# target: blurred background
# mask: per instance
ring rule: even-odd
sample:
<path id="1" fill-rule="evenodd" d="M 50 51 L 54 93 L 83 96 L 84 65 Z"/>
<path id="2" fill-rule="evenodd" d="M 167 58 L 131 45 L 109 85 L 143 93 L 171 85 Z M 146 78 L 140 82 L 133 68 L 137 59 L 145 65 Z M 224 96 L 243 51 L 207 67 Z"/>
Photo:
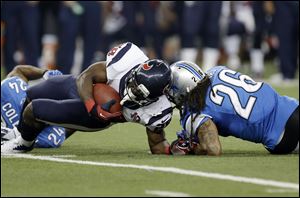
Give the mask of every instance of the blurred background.
<path id="1" fill-rule="evenodd" d="M 186 60 L 196 62 L 205 70 L 217 65 L 224 65 L 235 70 L 243 71 L 256 79 L 263 79 L 276 85 L 299 86 L 299 1 L 293 1 L 1 1 L 1 79 L 18 64 L 27 64 L 50 69 L 59 69 L 65 74 L 78 74 L 94 62 L 105 60 L 106 54 L 110 48 L 117 44 L 128 41 L 136 44 L 151 58 L 161 58 L 170 64 L 179 60 Z"/>

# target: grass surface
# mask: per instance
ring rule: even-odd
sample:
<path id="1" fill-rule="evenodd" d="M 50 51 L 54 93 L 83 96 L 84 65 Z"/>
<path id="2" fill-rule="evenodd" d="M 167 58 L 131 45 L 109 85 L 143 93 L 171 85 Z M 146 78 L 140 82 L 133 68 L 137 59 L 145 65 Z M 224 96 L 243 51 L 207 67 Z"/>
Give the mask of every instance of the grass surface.
<path id="1" fill-rule="evenodd" d="M 106 167 L 55 162 L 27 159 L 1 158 L 1 196 L 148 196 L 145 191 L 156 190 L 186 193 L 191 196 L 298 196 L 299 192 L 294 190 L 268 186 L 207 178 L 144 170 L 126 168 Z M 226 174 L 237 176 L 250 177 L 286 182 L 299 183 L 299 155 L 293 154 L 281 156 L 270 155 L 261 145 L 243 141 L 232 137 L 220 138 L 224 154 L 220 157 L 196 156 L 174 156 L 152 155 L 148 154 L 148 147 L 143 127 L 129 123 L 116 125 L 107 130 L 97 133 L 88 133 L 80 132 L 70 137 L 60 149 L 35 149 L 29 154 L 46 156 L 73 155 L 67 159 L 88 161 L 107 162 L 122 164 L 148 165 L 158 167 L 174 167 L 189 170 Z M 175 132 L 178 128 L 178 118 L 174 118 L 171 125 L 166 128 L 167 137 L 170 141 L 175 138 Z M 270 189 L 276 190 L 281 189 L 280 193 L 269 193 Z"/>
<path id="2" fill-rule="evenodd" d="M 299 197 L 299 191 L 287 188 L 283 188 L 202 177 L 191 176 L 178 174 L 129 168 L 112 167 L 78 164 L 15 158 L 1 158 L 1 197 L 12 196 L 130 196 L 153 196 L 150 191 L 163 191 L 184 193 L 188 196 L 276 196 L 284 197 L 289 196 Z M 28 154 L 38 156 L 51 156 L 72 155 L 64 159 L 125 164 L 147 165 L 158 167 L 174 167 L 183 169 L 238 176 L 288 182 L 299 184 L 299 154 L 281 155 L 270 155 L 261 144 L 257 144 L 245 141 L 232 137 L 220 138 L 224 155 L 219 157 L 197 156 L 173 156 L 153 155 L 149 154 L 147 139 L 144 127 L 130 123 L 115 125 L 104 131 L 93 133 L 78 132 L 72 136 L 58 149 L 35 149 Z M 175 115 L 171 123 L 166 129 L 166 134 L 169 141 L 176 138 L 175 132 L 179 130 L 179 117 Z M 299 99 L 299 85 L 292 87 L 274 87 L 280 94 L 292 96 Z M 268 67 L 268 76 L 273 72 L 272 68 Z"/>

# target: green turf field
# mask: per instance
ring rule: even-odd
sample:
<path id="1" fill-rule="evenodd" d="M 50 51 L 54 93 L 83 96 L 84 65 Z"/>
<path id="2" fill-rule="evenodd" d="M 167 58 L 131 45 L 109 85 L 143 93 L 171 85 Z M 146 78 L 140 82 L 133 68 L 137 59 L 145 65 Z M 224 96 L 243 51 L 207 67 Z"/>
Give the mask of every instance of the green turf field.
<path id="1" fill-rule="evenodd" d="M 70 137 L 60 149 L 35 149 L 29 154 L 35 156 L 50 156 L 45 161 L 33 159 L 1 158 L 1 196 L 133 196 L 155 196 L 151 193 L 159 191 L 182 193 L 187 196 L 299 196 L 299 191 L 295 187 L 299 182 L 299 155 L 293 154 L 282 156 L 270 155 L 261 145 L 247 142 L 232 137 L 220 138 L 224 154 L 220 157 L 196 156 L 172 156 L 152 155 L 148 154 L 148 147 L 144 130 L 142 126 L 127 123 L 116 125 L 108 130 L 97 133 L 77 133 Z M 220 179 L 216 178 L 178 174 L 188 170 L 200 171 L 207 173 L 218 173 L 224 175 L 240 176 L 244 178 L 254 178 L 293 183 L 291 187 L 272 186 L 252 183 Z M 88 161 L 122 164 L 147 165 L 153 167 L 173 167 L 180 168 L 179 173 L 124 167 L 114 167 L 110 164 L 101 166 L 94 164 L 80 164 Z M 178 117 L 174 116 L 172 124 L 166 128 L 167 136 L 170 140 L 176 138 L 174 133 L 178 128 Z M 66 159 L 66 162 L 47 160 Z M 265 184 L 270 182 L 265 180 Z"/>
<path id="2" fill-rule="evenodd" d="M 281 155 L 270 155 L 261 145 L 240 140 L 232 137 L 220 138 L 224 155 L 219 157 L 197 156 L 175 156 L 153 155 L 149 154 L 147 139 L 144 127 L 130 123 L 115 125 L 106 131 L 90 133 L 78 132 L 72 136 L 58 149 L 35 149 L 30 153 L 13 157 L 1 157 L 1 197 L 14 196 L 96 196 L 100 197 L 111 196 L 227 196 L 258 196 L 299 197 L 299 154 Z M 171 123 L 166 130 L 168 141 L 175 139 L 175 132 L 180 129 L 178 115 L 175 113 Z M 284 88 L 274 87 L 279 93 L 299 99 L 299 86 Z"/>

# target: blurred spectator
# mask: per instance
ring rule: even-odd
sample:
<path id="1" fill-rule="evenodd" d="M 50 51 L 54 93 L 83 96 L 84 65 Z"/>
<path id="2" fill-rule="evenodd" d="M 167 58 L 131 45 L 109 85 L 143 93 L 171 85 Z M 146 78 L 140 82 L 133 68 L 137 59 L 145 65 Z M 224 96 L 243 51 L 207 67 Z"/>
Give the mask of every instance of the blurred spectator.
<path id="1" fill-rule="evenodd" d="M 249 2 L 245 1 L 223 1 L 222 17 L 221 21 L 223 33 L 223 42 L 225 52 L 227 56 L 227 65 L 234 70 L 238 69 L 241 65 L 240 51 L 241 47 L 241 43 L 243 42 L 247 44 L 248 39 L 247 38 L 253 33 L 255 24 L 254 25 L 254 20 L 251 7 L 250 8 Z"/>
<path id="2" fill-rule="evenodd" d="M 101 45 L 100 41 L 101 35 L 101 15 L 102 7 L 100 2 L 96 1 L 64 1 L 61 5 L 59 13 L 59 46 L 57 54 L 57 65 L 61 66 L 60 70 L 65 74 L 71 73 L 71 70 L 74 65 L 74 54 L 76 46 L 76 42 L 77 36 L 81 35 L 83 42 L 83 58 L 81 70 L 82 71 L 85 69 L 93 62 L 95 54 L 98 48 L 98 45 Z"/>
<path id="3" fill-rule="evenodd" d="M 105 46 L 105 52 L 109 51 L 109 49 L 117 44 L 128 41 L 135 43 L 139 46 L 141 42 L 138 37 L 140 35 L 136 33 L 137 28 L 136 23 L 136 12 L 138 9 L 137 2 L 133 1 L 105 1 L 104 6 L 105 18 L 103 26 L 103 30 Z"/>
<path id="4" fill-rule="evenodd" d="M 39 18 L 38 1 L 1 1 L 2 6 L 1 9 L 2 19 L 4 23 L 5 27 L 5 33 L 4 58 L 3 63 L 6 69 L 7 73 L 11 71 L 16 64 L 20 64 L 16 60 L 15 54 L 19 49 L 24 55 L 24 60 L 20 63 L 25 64 L 34 65 L 38 65 L 39 51 Z"/>
<path id="5" fill-rule="evenodd" d="M 170 64 L 179 60 L 180 59 L 179 55 L 180 47 L 180 40 L 182 32 L 182 26 L 181 28 L 182 20 L 182 13 L 184 1 L 161 1 L 158 9 L 157 10 L 156 20 L 157 32 L 155 35 L 155 48 L 158 58 L 162 59 Z"/>
<path id="6" fill-rule="evenodd" d="M 56 69 L 56 53 L 58 42 L 57 33 L 58 35 L 58 13 L 60 5 L 60 1 L 41 1 L 39 5 L 40 13 L 40 33 L 41 43 L 40 41 L 41 47 L 40 46 L 41 52 L 41 61 L 39 65 L 43 67 L 45 67 L 49 69 Z"/>
<path id="7" fill-rule="evenodd" d="M 156 24 L 155 18 L 157 9 L 159 5 L 158 1 L 155 2 L 151 1 L 110 1 L 105 3 L 105 20 L 103 30 L 106 43 L 106 52 L 113 46 L 120 43 L 129 41 L 134 43 L 141 47 L 150 57 L 157 56 L 153 49 L 154 47 L 154 37 L 157 33 Z"/>
<path id="8" fill-rule="evenodd" d="M 264 57 L 269 55 L 266 51 L 266 46 L 273 50 L 277 47 L 281 75 L 273 75 L 271 81 L 279 83 L 283 80 L 288 81 L 294 79 L 298 63 L 298 28 L 299 3 L 287 1 L 170 1 L 49 1 L 42 2 L 24 1 L 12 2 L 8 1 L 2 1 L 1 26 L 1 45 L 3 49 L 1 61 L 8 72 L 18 63 L 43 66 L 52 69 L 61 66 L 60 70 L 66 74 L 71 73 L 74 66 L 80 66 L 80 72 L 93 62 L 105 59 L 105 54 L 113 46 L 120 43 L 129 41 L 141 46 L 149 57 L 163 59 L 170 64 L 181 59 L 196 62 L 198 57 L 202 62 L 202 66 L 204 70 L 220 63 L 219 50 L 221 38 L 227 61 L 227 65 L 234 69 L 240 68 L 245 52 L 249 53 L 252 75 L 259 78 L 263 77 L 264 69 Z M 269 37 L 270 20 L 275 26 L 276 37 Z M 82 58 L 82 65 L 78 65 L 77 61 Z M 79 49 L 80 54 L 75 54 L 75 49 Z"/>
<path id="9" fill-rule="evenodd" d="M 161 54 L 159 50 L 162 48 L 161 43 L 158 44 L 158 39 L 157 39 L 159 35 L 157 23 L 157 18 L 158 12 L 161 2 L 157 1 L 139 1 L 138 4 L 139 8 L 137 12 L 136 21 L 138 31 L 138 35 L 139 33 L 141 37 L 141 42 L 140 46 L 142 46 L 149 57 L 150 58 L 161 58 Z"/>
<path id="10" fill-rule="evenodd" d="M 185 1 L 184 4 L 182 16 L 183 17 L 181 26 L 183 31 L 181 41 L 182 48 L 181 53 L 181 59 L 184 60 L 196 62 L 196 58 L 198 53 L 196 42 L 196 37 L 200 34 L 202 46 L 202 57 L 203 63 L 201 64 L 205 72 L 207 70 L 218 63 L 219 55 L 219 20 L 221 12 L 222 2 L 220 1 Z"/>
<path id="11" fill-rule="evenodd" d="M 251 69 L 253 74 L 251 75 L 255 78 L 259 78 L 260 80 L 263 76 L 264 72 L 264 53 L 262 49 L 262 45 L 265 38 L 268 30 L 267 27 L 268 18 L 272 18 L 273 11 L 268 7 L 269 1 L 253 1 L 252 4 L 252 10 L 255 22 L 255 29 L 253 35 L 253 41 L 252 46 L 250 52 L 250 59 Z"/>
<path id="12" fill-rule="evenodd" d="M 282 83 L 291 84 L 295 78 L 298 65 L 298 60 L 299 34 L 299 1 L 273 1 L 274 7 L 274 17 L 275 33 L 278 39 L 278 49 L 279 67 L 281 74 L 279 75 L 275 75 L 271 77 L 271 82 L 277 83 L 277 84 L 281 85 Z"/>
<path id="13" fill-rule="evenodd" d="M 5 33 L 4 34 L 5 30 L 5 26 L 3 21 L 1 18 L 1 70 L 2 70 L 3 64 L 3 59 L 4 61 L 3 54 L 3 48 L 5 40 L 5 35 L 4 37 Z M 2 73 L 1 71 L 1 76 L 2 74 Z"/>

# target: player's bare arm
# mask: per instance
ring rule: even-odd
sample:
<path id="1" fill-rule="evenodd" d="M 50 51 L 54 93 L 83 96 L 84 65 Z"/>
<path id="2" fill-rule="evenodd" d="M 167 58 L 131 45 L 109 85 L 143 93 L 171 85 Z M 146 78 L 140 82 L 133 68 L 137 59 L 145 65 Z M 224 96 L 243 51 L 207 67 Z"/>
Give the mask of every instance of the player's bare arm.
<path id="1" fill-rule="evenodd" d="M 91 65 L 78 76 L 76 80 L 77 88 L 80 97 L 84 103 L 87 110 L 90 115 L 97 117 L 99 117 L 99 116 L 103 119 L 108 119 L 108 117 L 103 117 L 101 113 L 101 109 L 96 103 L 93 96 L 93 84 L 98 83 L 105 83 L 107 82 L 106 69 L 106 62 L 104 61 L 100 61 L 102 62 L 97 62 Z"/>
<path id="2" fill-rule="evenodd" d="M 221 145 L 219 139 L 218 131 L 216 126 L 212 120 L 210 119 L 209 118 L 206 122 L 201 125 L 198 129 L 198 133 L 199 143 L 194 150 L 195 154 L 200 155 L 210 155 L 217 156 L 221 155 Z"/>
<path id="3" fill-rule="evenodd" d="M 154 131 L 151 131 L 151 130 L 147 128 L 146 130 L 147 132 L 149 146 L 152 154 L 170 154 L 169 151 L 170 146 L 168 142 L 165 137 L 165 133 L 163 129 L 158 130 Z"/>
<path id="4" fill-rule="evenodd" d="M 93 99 L 93 86 L 91 86 L 95 83 L 105 83 L 107 82 L 106 71 L 106 62 L 104 61 L 100 61 L 102 62 L 97 62 L 91 65 L 85 70 L 77 77 L 77 86 L 78 92 L 80 96 L 83 101 L 86 101 L 90 99 Z"/>
<path id="5" fill-rule="evenodd" d="M 28 65 L 17 65 L 7 76 L 7 78 L 15 76 L 17 76 L 19 77 L 26 82 L 30 81 L 31 80 L 35 80 L 41 78 L 46 71 L 47 71 L 46 69 L 42 69 L 34 66 Z"/>

